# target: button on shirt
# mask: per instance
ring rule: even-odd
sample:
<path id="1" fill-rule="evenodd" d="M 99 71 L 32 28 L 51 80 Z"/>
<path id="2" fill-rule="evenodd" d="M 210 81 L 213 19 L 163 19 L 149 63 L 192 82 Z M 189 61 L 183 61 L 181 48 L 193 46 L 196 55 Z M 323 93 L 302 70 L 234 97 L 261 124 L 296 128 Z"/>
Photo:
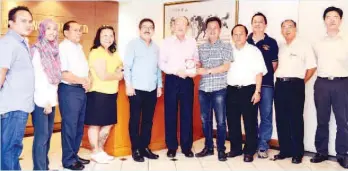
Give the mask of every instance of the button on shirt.
<path id="1" fill-rule="evenodd" d="M 32 63 L 34 68 L 35 76 L 35 86 L 34 101 L 36 105 L 40 107 L 45 108 L 48 103 L 52 106 L 56 106 L 58 102 L 57 101 L 57 95 L 58 85 L 54 85 L 49 82 L 48 79 L 41 62 L 41 58 L 40 54 L 38 50 L 35 50 L 33 57 Z"/>
<path id="2" fill-rule="evenodd" d="M 176 74 L 178 70 L 181 70 L 186 68 L 186 66 L 185 61 L 188 59 L 197 61 L 199 60 L 198 56 L 198 52 L 196 42 L 196 40 L 192 38 L 187 36 L 181 42 L 176 36 L 172 36 L 165 39 L 161 48 L 160 49 L 160 56 L 159 65 L 160 69 L 166 73 L 167 74 Z"/>
<path id="3" fill-rule="evenodd" d="M 74 43 L 70 40 L 64 39 L 59 45 L 59 49 L 61 64 L 61 70 L 64 71 L 68 71 L 75 75 L 79 77 L 88 77 L 89 69 L 87 60 L 84 53 L 81 45 L 79 44 Z M 71 84 L 63 80 L 61 81 L 66 84 Z"/>
<path id="4" fill-rule="evenodd" d="M 260 73 L 264 75 L 267 73 L 267 69 L 264 62 L 262 55 L 262 54 L 258 48 L 254 46 L 247 43 L 241 49 L 237 49 L 234 45 L 233 48 L 234 62 L 232 62 L 229 71 L 228 70 L 227 81 L 228 85 L 235 86 L 245 86 L 249 85 L 256 84 L 256 75 Z"/>
<path id="5" fill-rule="evenodd" d="M 311 69 L 316 67 L 316 61 L 313 49 L 311 45 L 309 43 L 305 42 L 298 38 L 295 38 L 289 45 L 285 43 L 284 43 L 280 45 L 279 56 L 279 62 L 278 67 L 275 73 L 276 77 L 294 77 L 304 79 L 305 77 L 306 71 L 307 69 Z"/>
<path id="6" fill-rule="evenodd" d="M 318 76 L 321 77 L 348 77 L 348 36 L 340 32 L 334 37 L 329 37 L 328 35 L 322 38 L 316 43 L 314 47 L 315 53 L 317 57 L 317 68 Z"/>
<path id="7" fill-rule="evenodd" d="M 31 56 L 28 49 L 28 44 L 25 39 L 18 34 L 12 30 L 9 30 L 7 34 L 0 39 L 0 68 L 6 68 L 8 69 L 3 86 L 0 89 L 0 114 L 3 114 L 17 110 L 29 113 L 34 110 L 34 71 L 31 60 Z"/>
<path id="8" fill-rule="evenodd" d="M 256 43 L 255 43 L 253 39 L 252 40 L 253 33 L 251 33 L 248 38 L 247 41 L 248 43 L 257 47 L 262 53 L 264 61 L 268 71 L 266 75 L 265 74 L 262 80 L 262 85 L 265 86 L 269 86 L 273 87 L 274 85 L 274 73 L 273 62 L 277 62 L 278 60 L 278 50 L 279 52 L 278 46 L 276 40 L 270 37 L 266 34 L 265 35 L 264 39 L 261 40 Z"/>
<path id="9" fill-rule="evenodd" d="M 125 54 L 124 71 L 124 75 L 125 81 L 127 86 L 132 86 L 134 89 L 151 92 L 157 88 L 162 88 L 162 73 L 158 66 L 159 54 L 159 49 L 157 45 L 152 41 L 148 46 L 144 40 L 140 38 L 136 38 L 129 43 Z"/>
<path id="10" fill-rule="evenodd" d="M 201 45 L 200 45 L 198 49 L 199 59 L 201 63 L 203 68 L 209 69 L 221 66 L 222 65 L 226 62 L 232 62 L 233 60 L 232 52 L 232 48 L 231 44 L 222 42 L 221 40 L 217 40 L 214 44 L 212 44 L 208 42 Z M 199 89 L 205 92 L 210 92 L 217 91 L 223 89 L 227 87 L 227 72 L 223 72 L 225 73 L 211 74 L 204 75 L 201 77 Z"/>

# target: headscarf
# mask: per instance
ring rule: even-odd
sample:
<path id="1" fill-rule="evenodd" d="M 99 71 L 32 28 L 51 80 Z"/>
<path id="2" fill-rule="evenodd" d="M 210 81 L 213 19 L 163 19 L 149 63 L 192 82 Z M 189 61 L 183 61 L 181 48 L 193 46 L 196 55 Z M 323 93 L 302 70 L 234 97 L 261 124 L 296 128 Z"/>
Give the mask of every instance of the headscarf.
<path id="1" fill-rule="evenodd" d="M 39 28 L 39 34 L 37 42 L 32 46 L 31 51 L 33 54 L 37 49 L 39 53 L 41 58 L 41 63 L 43 67 L 45 73 L 46 73 L 49 83 L 54 84 L 59 84 L 61 80 L 61 64 L 59 55 L 58 38 L 58 33 L 56 37 L 53 41 L 49 41 L 49 40 L 45 38 L 47 28 L 48 28 L 49 24 L 53 24 L 54 28 L 52 29 L 57 29 L 58 31 L 58 25 L 53 20 L 49 19 L 45 19 L 40 23 Z"/>

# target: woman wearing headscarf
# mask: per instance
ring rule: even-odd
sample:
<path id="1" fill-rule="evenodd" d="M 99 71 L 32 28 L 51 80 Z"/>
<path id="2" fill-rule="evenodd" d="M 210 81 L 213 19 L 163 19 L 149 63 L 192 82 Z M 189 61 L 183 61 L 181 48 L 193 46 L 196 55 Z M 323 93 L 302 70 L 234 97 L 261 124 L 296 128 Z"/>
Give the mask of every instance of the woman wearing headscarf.
<path id="1" fill-rule="evenodd" d="M 57 93 L 58 85 L 61 80 L 61 74 L 59 53 L 58 46 L 58 26 L 52 19 L 46 19 L 41 22 L 38 29 L 39 33 L 38 40 L 31 48 L 32 60 L 35 76 L 35 89 L 34 96 L 35 108 L 32 114 L 32 121 L 34 128 L 34 139 L 32 151 L 32 154 L 34 170 L 49 170 L 49 163 L 48 154 L 50 146 L 50 141 L 53 130 L 55 113 L 55 106 L 58 104 L 57 99 Z"/>

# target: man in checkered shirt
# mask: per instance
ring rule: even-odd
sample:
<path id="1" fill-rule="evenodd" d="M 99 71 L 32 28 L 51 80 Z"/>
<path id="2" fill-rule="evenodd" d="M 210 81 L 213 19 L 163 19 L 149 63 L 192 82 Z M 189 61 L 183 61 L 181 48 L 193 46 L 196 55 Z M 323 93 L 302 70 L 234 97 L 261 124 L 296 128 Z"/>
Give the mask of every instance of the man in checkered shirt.
<path id="1" fill-rule="evenodd" d="M 226 161 L 225 147 L 226 129 L 226 112 L 225 105 L 227 81 L 227 71 L 229 70 L 230 64 L 233 60 L 232 53 L 232 47 L 229 43 L 225 43 L 218 38 L 221 32 L 221 20 L 217 17 L 212 17 L 207 19 L 206 24 L 206 30 L 208 38 L 208 42 L 205 43 L 198 47 L 199 55 L 199 59 L 201 63 L 201 68 L 197 69 L 197 73 L 202 76 L 200 81 L 199 94 L 200 107 L 201 113 L 203 131 L 206 139 L 204 149 L 200 152 L 196 154 L 196 157 L 202 157 L 214 154 L 213 145 L 213 137 L 212 110 L 214 110 L 217 126 L 217 138 L 218 160 L 221 161 Z"/>

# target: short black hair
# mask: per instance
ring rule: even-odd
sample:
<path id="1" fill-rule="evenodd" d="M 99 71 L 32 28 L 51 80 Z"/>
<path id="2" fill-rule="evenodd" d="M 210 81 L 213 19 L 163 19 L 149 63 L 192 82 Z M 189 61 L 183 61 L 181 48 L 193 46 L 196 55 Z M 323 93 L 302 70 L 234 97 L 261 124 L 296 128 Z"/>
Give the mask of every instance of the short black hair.
<path id="1" fill-rule="evenodd" d="M 71 30 L 70 29 L 70 24 L 75 23 L 77 23 L 77 21 L 71 20 L 69 21 L 65 23 L 64 23 L 62 31 L 65 38 L 64 30 L 65 31 Z"/>
<path id="2" fill-rule="evenodd" d="M 288 19 L 284 20 L 281 24 L 281 28 L 282 27 L 284 23 L 289 21 L 293 23 L 296 29 L 297 25 L 297 24 L 294 20 L 290 19 Z"/>
<path id="3" fill-rule="evenodd" d="M 141 27 L 144 22 L 148 22 L 152 23 L 154 29 L 155 29 L 155 25 L 153 20 L 149 18 L 146 18 L 142 19 L 139 23 L 138 27 L 139 27 L 140 30 L 141 28 Z"/>
<path id="4" fill-rule="evenodd" d="M 341 20 L 343 16 L 343 12 L 342 9 L 332 6 L 331 6 L 327 8 L 326 8 L 323 14 L 323 19 L 325 20 L 327 13 L 334 11 L 338 13 L 340 17 Z"/>
<path id="5" fill-rule="evenodd" d="M 8 16 L 8 21 L 15 21 L 16 19 L 16 13 L 19 11 L 27 11 L 31 16 L 32 18 L 32 14 L 28 7 L 24 6 L 18 6 L 13 8 L 9 11 Z M 8 25 L 8 29 L 10 27 L 9 23 Z"/>
<path id="6" fill-rule="evenodd" d="M 259 16 L 263 17 L 266 25 L 267 25 L 267 20 L 266 16 L 262 13 L 260 12 L 256 12 L 258 13 L 254 14 L 251 20 L 251 24 L 253 21 L 254 17 Z"/>
<path id="7" fill-rule="evenodd" d="M 247 35 L 248 35 L 248 31 L 247 27 L 241 24 L 238 24 L 234 26 L 231 31 L 231 35 L 233 35 L 233 32 L 235 28 L 240 26 L 243 27 L 244 27 L 246 34 Z"/>
<path id="8" fill-rule="evenodd" d="M 211 17 L 206 20 L 205 25 L 206 23 L 206 29 L 207 27 L 209 22 L 211 22 L 216 21 L 221 29 L 221 24 L 222 26 L 221 21 L 221 19 L 220 18 L 215 16 L 216 17 Z"/>

